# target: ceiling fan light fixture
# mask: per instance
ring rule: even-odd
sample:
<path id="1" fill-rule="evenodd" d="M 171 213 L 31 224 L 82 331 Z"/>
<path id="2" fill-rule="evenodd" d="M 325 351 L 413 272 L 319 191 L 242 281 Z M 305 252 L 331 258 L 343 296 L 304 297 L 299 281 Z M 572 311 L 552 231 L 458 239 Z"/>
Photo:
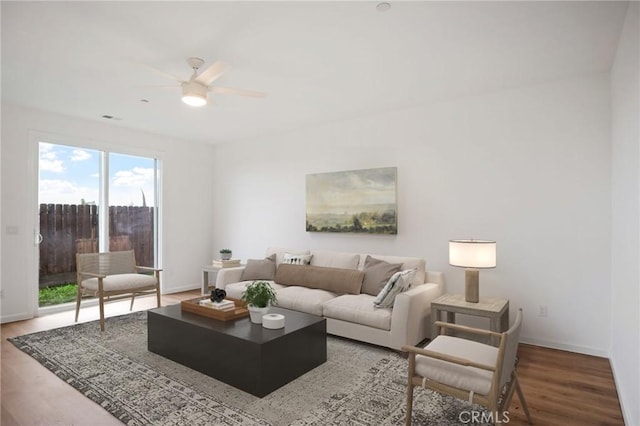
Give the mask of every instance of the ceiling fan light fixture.
<path id="1" fill-rule="evenodd" d="M 197 107 L 203 106 L 207 104 L 207 99 L 197 95 L 183 95 L 182 100 L 184 103 L 190 106 Z"/>
<path id="2" fill-rule="evenodd" d="M 207 104 L 207 88 L 199 83 L 192 81 L 182 83 L 182 89 L 183 91 L 182 100 L 185 104 L 196 107 L 200 107 Z"/>

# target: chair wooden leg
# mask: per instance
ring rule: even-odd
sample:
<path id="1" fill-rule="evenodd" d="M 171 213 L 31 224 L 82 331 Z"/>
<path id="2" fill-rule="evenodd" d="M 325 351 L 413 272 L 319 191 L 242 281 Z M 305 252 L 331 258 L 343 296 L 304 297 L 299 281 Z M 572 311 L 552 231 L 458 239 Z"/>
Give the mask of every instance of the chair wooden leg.
<path id="1" fill-rule="evenodd" d="M 161 297 L 159 285 L 156 290 L 157 302 L 157 307 L 161 307 Z"/>
<path id="2" fill-rule="evenodd" d="M 132 295 L 130 307 L 130 311 L 132 311 L 133 306 L 135 297 L 135 293 L 132 294 Z"/>
<path id="3" fill-rule="evenodd" d="M 516 379 L 514 375 L 512 375 L 511 381 L 512 382 L 508 384 L 508 389 L 507 389 L 502 401 L 501 408 L 500 406 L 500 411 L 508 411 L 510 407 L 513 395 L 515 389 L 515 385 Z"/>
<path id="4" fill-rule="evenodd" d="M 79 311 L 82 295 L 82 291 L 79 284 L 78 283 L 77 290 L 76 306 L 75 317 L 75 322 L 79 321 L 78 320 L 79 315 Z"/>
<path id="5" fill-rule="evenodd" d="M 409 361 L 407 383 L 407 399 L 405 425 L 407 426 L 411 426 L 412 422 L 412 416 L 413 394 L 414 390 L 413 381 L 412 383 L 415 370 L 415 353 L 410 353 L 408 361 Z"/>
<path id="6" fill-rule="evenodd" d="M 101 331 L 105 331 L 104 309 L 104 299 L 102 294 L 100 294 L 99 297 L 99 301 L 100 321 L 100 325 Z"/>
<path id="7" fill-rule="evenodd" d="M 529 410 L 523 393 L 519 384 L 519 382 L 514 370 L 514 385 L 520 401 L 527 418 L 527 420 L 529 424 L 533 424 L 531 418 Z"/>

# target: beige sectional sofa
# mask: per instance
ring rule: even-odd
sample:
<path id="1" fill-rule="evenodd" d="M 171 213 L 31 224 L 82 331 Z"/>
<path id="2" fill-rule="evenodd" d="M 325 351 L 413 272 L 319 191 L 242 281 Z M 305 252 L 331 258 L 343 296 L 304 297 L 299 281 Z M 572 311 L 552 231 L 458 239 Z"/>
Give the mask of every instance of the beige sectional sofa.
<path id="1" fill-rule="evenodd" d="M 263 279 L 270 282 L 277 294 L 277 306 L 326 317 L 328 333 L 398 350 L 404 345 L 413 345 L 430 336 L 430 302 L 442 294 L 444 279 L 442 272 L 426 271 L 426 260 L 419 258 L 362 254 L 323 250 L 306 250 L 279 248 L 268 248 L 264 264 L 275 267 L 275 275 L 261 278 L 259 274 L 249 277 L 244 267 L 223 269 L 219 271 L 215 287 L 225 289 L 229 297 L 240 298 L 246 286 L 256 279 Z M 371 280 L 375 274 L 371 266 L 373 262 L 400 265 L 400 270 L 411 270 L 411 285 L 409 289 L 396 295 L 391 308 L 374 307 L 375 291 L 371 291 Z M 302 255 L 310 258 L 310 267 L 283 264 L 286 254 Z M 368 282 L 367 289 L 357 281 Z M 369 294 L 360 291 L 365 289 Z"/>

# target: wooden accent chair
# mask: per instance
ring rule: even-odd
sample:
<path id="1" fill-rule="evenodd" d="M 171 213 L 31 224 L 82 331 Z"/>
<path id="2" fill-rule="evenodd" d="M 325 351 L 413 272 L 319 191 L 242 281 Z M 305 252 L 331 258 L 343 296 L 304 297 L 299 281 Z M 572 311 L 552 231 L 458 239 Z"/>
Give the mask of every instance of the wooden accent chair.
<path id="1" fill-rule="evenodd" d="M 99 298 L 100 320 L 100 329 L 104 332 L 104 301 L 117 300 L 131 296 L 131 310 L 134 302 L 135 296 L 139 295 L 156 293 L 157 299 L 157 306 L 161 307 L 160 284 L 160 269 L 148 267 L 136 266 L 135 255 L 133 250 L 127 251 L 117 251 L 113 252 L 76 254 L 77 272 L 77 294 L 75 319 L 77 323 L 82 295 L 89 294 Z"/>
<path id="2" fill-rule="evenodd" d="M 408 352 L 408 375 L 406 425 L 411 425 L 414 386 L 419 386 L 487 407 L 492 414 L 495 423 L 509 407 L 515 389 L 517 392 L 530 425 L 530 414 L 516 374 L 517 352 L 522 321 L 522 310 L 519 308 L 514 325 L 506 332 L 500 333 L 437 321 L 441 333 L 423 348 L 403 345 L 402 350 Z M 498 347 L 444 334 L 447 329 L 468 332 L 488 337 L 496 336 L 501 340 Z"/>

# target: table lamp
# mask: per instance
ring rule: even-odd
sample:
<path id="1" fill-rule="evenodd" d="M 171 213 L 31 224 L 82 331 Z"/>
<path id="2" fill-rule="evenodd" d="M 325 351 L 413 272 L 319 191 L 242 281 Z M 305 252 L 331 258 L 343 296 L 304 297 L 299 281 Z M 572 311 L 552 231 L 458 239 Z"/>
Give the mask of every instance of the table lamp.
<path id="1" fill-rule="evenodd" d="M 496 267 L 496 241 L 480 240 L 468 239 L 470 240 L 449 240 L 449 264 L 456 267 L 465 267 L 465 301 L 475 303 L 479 302 L 479 269 L 490 268 Z"/>

